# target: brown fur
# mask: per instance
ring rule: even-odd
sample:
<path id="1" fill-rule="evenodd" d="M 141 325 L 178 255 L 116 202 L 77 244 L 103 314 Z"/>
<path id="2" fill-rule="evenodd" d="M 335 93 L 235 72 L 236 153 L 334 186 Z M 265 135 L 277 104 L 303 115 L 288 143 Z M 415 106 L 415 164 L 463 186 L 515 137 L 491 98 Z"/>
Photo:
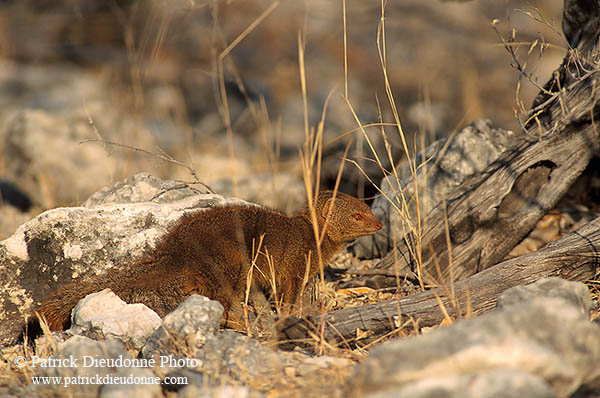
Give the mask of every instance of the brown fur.
<path id="1" fill-rule="evenodd" d="M 235 329 L 243 329 L 243 303 L 246 290 L 246 279 L 255 255 L 257 266 L 253 270 L 251 298 L 257 306 L 265 301 L 263 293 L 288 307 L 296 304 L 300 296 L 306 271 L 307 258 L 310 257 L 309 278 L 318 271 L 319 263 L 314 232 L 308 207 L 295 216 L 289 217 L 279 212 L 252 206 L 232 206 L 208 209 L 187 216 L 164 237 L 152 255 L 142 259 L 128 269 L 103 275 L 87 284 L 75 282 L 63 286 L 41 305 L 38 311 L 47 320 L 52 331 L 69 326 L 71 309 L 86 295 L 108 287 L 123 300 L 130 303 L 143 303 L 154 310 L 162 317 L 173 310 L 191 294 L 200 294 L 220 302 L 225 308 L 224 324 Z M 327 218 L 326 234 L 321 246 L 322 260 L 325 265 L 343 246 L 345 241 L 372 233 L 381 228 L 381 224 L 363 202 L 351 196 L 339 193 L 332 202 L 332 191 L 321 191 L 317 199 L 316 212 L 320 232 L 325 227 Z M 273 261 L 277 295 L 273 298 L 270 282 L 271 274 L 266 252 Z M 255 254 L 262 235 L 263 238 L 259 256 Z"/>

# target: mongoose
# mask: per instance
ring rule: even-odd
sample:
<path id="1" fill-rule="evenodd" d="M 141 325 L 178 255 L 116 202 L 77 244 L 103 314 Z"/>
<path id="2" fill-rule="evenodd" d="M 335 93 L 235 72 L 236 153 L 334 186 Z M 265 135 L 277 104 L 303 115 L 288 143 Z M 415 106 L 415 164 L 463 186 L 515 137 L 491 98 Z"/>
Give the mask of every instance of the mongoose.
<path id="1" fill-rule="evenodd" d="M 308 205 L 299 213 L 290 217 L 280 212 L 255 206 L 229 206 L 203 210 L 186 216 L 163 237 L 152 254 L 125 270 L 104 275 L 85 284 L 74 282 L 62 286 L 36 310 L 46 319 L 51 331 L 69 327 L 71 310 L 85 295 L 108 288 L 128 303 L 143 303 L 163 317 L 174 309 L 191 294 L 199 294 L 221 302 L 224 308 L 223 326 L 244 330 L 244 304 L 248 274 L 252 267 L 251 298 L 259 303 L 266 296 L 279 303 L 290 306 L 297 303 L 306 279 L 312 277 L 320 268 L 313 225 Z M 326 231 L 320 247 L 323 266 L 343 247 L 345 242 L 378 230 L 383 226 L 365 203 L 351 196 L 339 193 L 333 198 L 333 191 L 320 191 L 315 204 L 319 231 Z"/>

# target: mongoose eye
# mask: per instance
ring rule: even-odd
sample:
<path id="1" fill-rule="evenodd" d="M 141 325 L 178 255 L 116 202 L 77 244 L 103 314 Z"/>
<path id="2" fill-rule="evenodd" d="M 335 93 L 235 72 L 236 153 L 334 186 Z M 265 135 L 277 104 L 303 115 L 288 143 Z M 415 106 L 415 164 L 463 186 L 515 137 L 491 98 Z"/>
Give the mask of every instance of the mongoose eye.
<path id="1" fill-rule="evenodd" d="M 363 218 L 363 216 L 359 213 L 355 213 L 354 215 L 353 213 L 353 218 L 358 221 L 358 220 L 362 220 Z"/>

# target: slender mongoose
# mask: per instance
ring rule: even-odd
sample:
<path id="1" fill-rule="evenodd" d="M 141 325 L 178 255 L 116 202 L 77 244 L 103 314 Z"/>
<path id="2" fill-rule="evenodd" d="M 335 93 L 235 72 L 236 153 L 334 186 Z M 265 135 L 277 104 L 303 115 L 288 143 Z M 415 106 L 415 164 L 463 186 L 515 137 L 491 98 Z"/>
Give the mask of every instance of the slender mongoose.
<path id="1" fill-rule="evenodd" d="M 252 299 L 259 302 L 267 296 L 277 303 L 290 306 L 297 304 L 306 280 L 310 279 L 319 269 L 317 246 L 309 206 L 291 218 L 282 213 L 256 206 L 229 206 L 203 210 L 186 216 L 163 237 L 152 254 L 124 270 L 106 274 L 87 283 L 73 282 L 60 287 L 36 311 L 45 318 L 52 331 L 69 327 L 71 310 L 85 295 L 108 288 L 127 303 L 143 303 L 163 317 L 174 309 L 191 294 L 199 294 L 221 302 L 224 308 L 223 326 L 244 330 L 243 303 L 248 290 Z M 365 203 L 349 195 L 337 193 L 334 199 L 332 191 L 320 191 L 314 206 L 319 232 L 326 230 L 320 248 L 322 262 L 325 266 L 347 241 L 379 230 L 383 226 Z M 251 271 L 251 288 L 247 289 L 247 279 Z"/>

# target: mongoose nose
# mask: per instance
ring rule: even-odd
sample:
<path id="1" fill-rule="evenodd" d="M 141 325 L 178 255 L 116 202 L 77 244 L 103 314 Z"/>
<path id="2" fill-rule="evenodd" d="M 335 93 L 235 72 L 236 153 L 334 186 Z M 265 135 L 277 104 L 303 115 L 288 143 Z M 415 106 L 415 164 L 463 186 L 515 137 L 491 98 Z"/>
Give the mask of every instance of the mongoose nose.
<path id="1" fill-rule="evenodd" d="M 382 224 L 379 220 L 375 220 L 374 226 L 376 230 L 380 230 L 382 228 Z"/>

